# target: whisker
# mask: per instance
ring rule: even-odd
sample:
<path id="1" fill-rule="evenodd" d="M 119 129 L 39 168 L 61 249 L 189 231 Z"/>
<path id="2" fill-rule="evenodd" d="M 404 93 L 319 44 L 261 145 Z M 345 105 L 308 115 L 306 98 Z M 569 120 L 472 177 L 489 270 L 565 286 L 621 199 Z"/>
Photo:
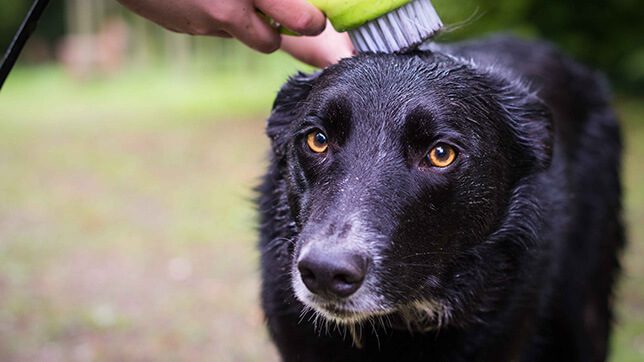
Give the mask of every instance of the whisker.
<path id="1" fill-rule="evenodd" d="M 371 325 L 373 334 L 375 335 L 379 351 L 381 348 L 380 340 L 376 326 L 376 322 L 374 318 L 371 318 L 370 317 L 369 322 Z"/>
<path id="2" fill-rule="evenodd" d="M 429 251 L 427 252 L 421 252 L 408 255 L 401 257 L 401 259 L 405 259 L 415 257 L 422 256 L 441 255 L 450 255 L 454 254 L 450 252 L 432 251 Z"/>
<path id="3" fill-rule="evenodd" d="M 354 324 L 349 324 L 348 328 L 353 340 L 353 344 L 359 349 L 360 349 L 364 348 L 360 340 L 361 337 L 356 330 L 356 325 L 360 330 L 361 333 L 361 328 L 359 324 L 358 325 Z"/>

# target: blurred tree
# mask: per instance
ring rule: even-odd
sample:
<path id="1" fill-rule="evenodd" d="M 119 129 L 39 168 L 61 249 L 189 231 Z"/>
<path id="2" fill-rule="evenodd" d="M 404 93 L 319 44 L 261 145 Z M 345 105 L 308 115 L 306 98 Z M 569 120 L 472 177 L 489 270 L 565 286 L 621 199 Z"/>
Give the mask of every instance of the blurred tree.
<path id="1" fill-rule="evenodd" d="M 0 13 L 0 45 L 3 53 L 10 43 L 18 27 L 28 10 L 30 6 L 28 2 L 20 0 L 3 0 Z"/>
<path id="2" fill-rule="evenodd" d="M 533 21 L 538 27 L 540 36 L 554 41 L 559 44 L 584 62 L 597 66 L 605 72 L 620 86 L 644 93 L 644 22 L 642 18 L 642 2 L 637 0 L 615 0 L 608 2 L 597 0 L 570 0 L 563 2 L 553 2 L 544 7 L 535 1 L 531 8 L 529 20 Z"/>
<path id="3" fill-rule="evenodd" d="M 2 0 L 0 3 L 0 51 L 2 55 L 8 47 L 31 6 L 33 1 L 27 0 Z M 62 36 L 65 30 L 64 13 L 64 4 L 60 1 L 51 1 L 46 10 L 38 25 L 37 32 L 38 36 L 46 41 L 51 43 Z"/>
<path id="4" fill-rule="evenodd" d="M 447 26 L 453 25 L 454 29 L 446 34 L 442 39 L 449 40 L 457 40 L 481 36 L 493 32 L 508 31 L 527 37 L 537 37 L 554 42 L 581 61 L 606 73 L 617 88 L 644 95 L 644 21 L 642 21 L 642 5 L 640 0 L 614 0 L 610 2 L 598 0 L 574 0 L 554 2 L 545 2 L 534 0 L 431 0 Z"/>

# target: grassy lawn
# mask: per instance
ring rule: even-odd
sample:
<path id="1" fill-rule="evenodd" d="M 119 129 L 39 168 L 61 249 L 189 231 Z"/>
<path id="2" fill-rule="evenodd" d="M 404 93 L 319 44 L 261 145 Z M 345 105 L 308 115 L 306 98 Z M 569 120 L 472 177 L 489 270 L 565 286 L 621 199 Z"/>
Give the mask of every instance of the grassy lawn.
<path id="1" fill-rule="evenodd" d="M 255 216 L 252 191 L 264 169 L 268 143 L 263 134 L 264 121 L 279 85 L 296 69 L 294 64 L 278 57 L 273 59 L 270 71 L 216 73 L 212 75 L 162 75 L 158 70 L 132 71 L 107 80 L 71 82 L 59 68 L 19 69 L 13 73 L 0 94 L 0 361 L 180 360 L 267 361 L 278 359 L 267 337 L 258 300 L 258 254 L 255 248 Z M 625 217 L 630 225 L 630 245 L 624 254 L 625 271 L 616 303 L 619 319 L 613 341 L 613 361 L 644 361 L 644 161 L 644 101 L 625 97 L 615 102 L 622 117 L 627 148 L 625 166 Z"/>

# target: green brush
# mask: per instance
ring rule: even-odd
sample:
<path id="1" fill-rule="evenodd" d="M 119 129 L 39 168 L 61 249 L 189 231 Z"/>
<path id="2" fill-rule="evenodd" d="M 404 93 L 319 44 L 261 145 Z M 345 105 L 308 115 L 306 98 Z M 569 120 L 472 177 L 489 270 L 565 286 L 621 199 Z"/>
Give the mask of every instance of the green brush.
<path id="1" fill-rule="evenodd" d="M 429 0 L 390 0 L 386 1 L 358 0 L 307 0 L 325 13 L 336 30 L 342 32 L 347 31 L 355 48 L 359 52 L 373 52 L 390 53 L 412 49 L 431 37 L 442 27 L 442 23 Z"/>

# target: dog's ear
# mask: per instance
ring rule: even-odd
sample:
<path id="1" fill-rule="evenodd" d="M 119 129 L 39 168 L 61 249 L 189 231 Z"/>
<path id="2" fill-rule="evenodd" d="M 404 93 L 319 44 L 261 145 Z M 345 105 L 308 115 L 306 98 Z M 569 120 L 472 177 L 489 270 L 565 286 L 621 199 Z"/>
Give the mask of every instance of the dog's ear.
<path id="1" fill-rule="evenodd" d="M 502 105 L 510 120 L 509 129 L 514 136 L 523 152 L 523 158 L 518 161 L 528 168 L 539 171 L 544 171 L 549 167 L 552 157 L 553 147 L 554 141 L 553 120 L 550 110 L 535 92 L 530 92 L 526 90 L 518 94 L 506 88 L 507 93 L 502 93 L 499 97 L 499 103 Z"/>
<path id="2" fill-rule="evenodd" d="M 283 85 L 274 102 L 271 114 L 268 119 L 266 132 L 271 141 L 272 149 L 277 160 L 282 159 L 286 152 L 286 144 L 288 139 L 289 127 L 294 120 L 301 116 L 301 110 L 298 106 L 308 95 L 312 87 L 312 84 L 322 71 L 319 71 L 311 74 L 307 74 L 300 72 L 296 75 L 292 77 Z"/>
<path id="3" fill-rule="evenodd" d="M 531 150 L 532 156 L 536 162 L 537 168 L 541 171 L 546 170 L 550 165 L 553 153 L 554 139 L 554 124 L 552 114 L 549 109 L 541 99 L 534 94 L 529 94 L 524 100 L 517 121 L 517 134 L 521 143 L 529 150 Z"/>

